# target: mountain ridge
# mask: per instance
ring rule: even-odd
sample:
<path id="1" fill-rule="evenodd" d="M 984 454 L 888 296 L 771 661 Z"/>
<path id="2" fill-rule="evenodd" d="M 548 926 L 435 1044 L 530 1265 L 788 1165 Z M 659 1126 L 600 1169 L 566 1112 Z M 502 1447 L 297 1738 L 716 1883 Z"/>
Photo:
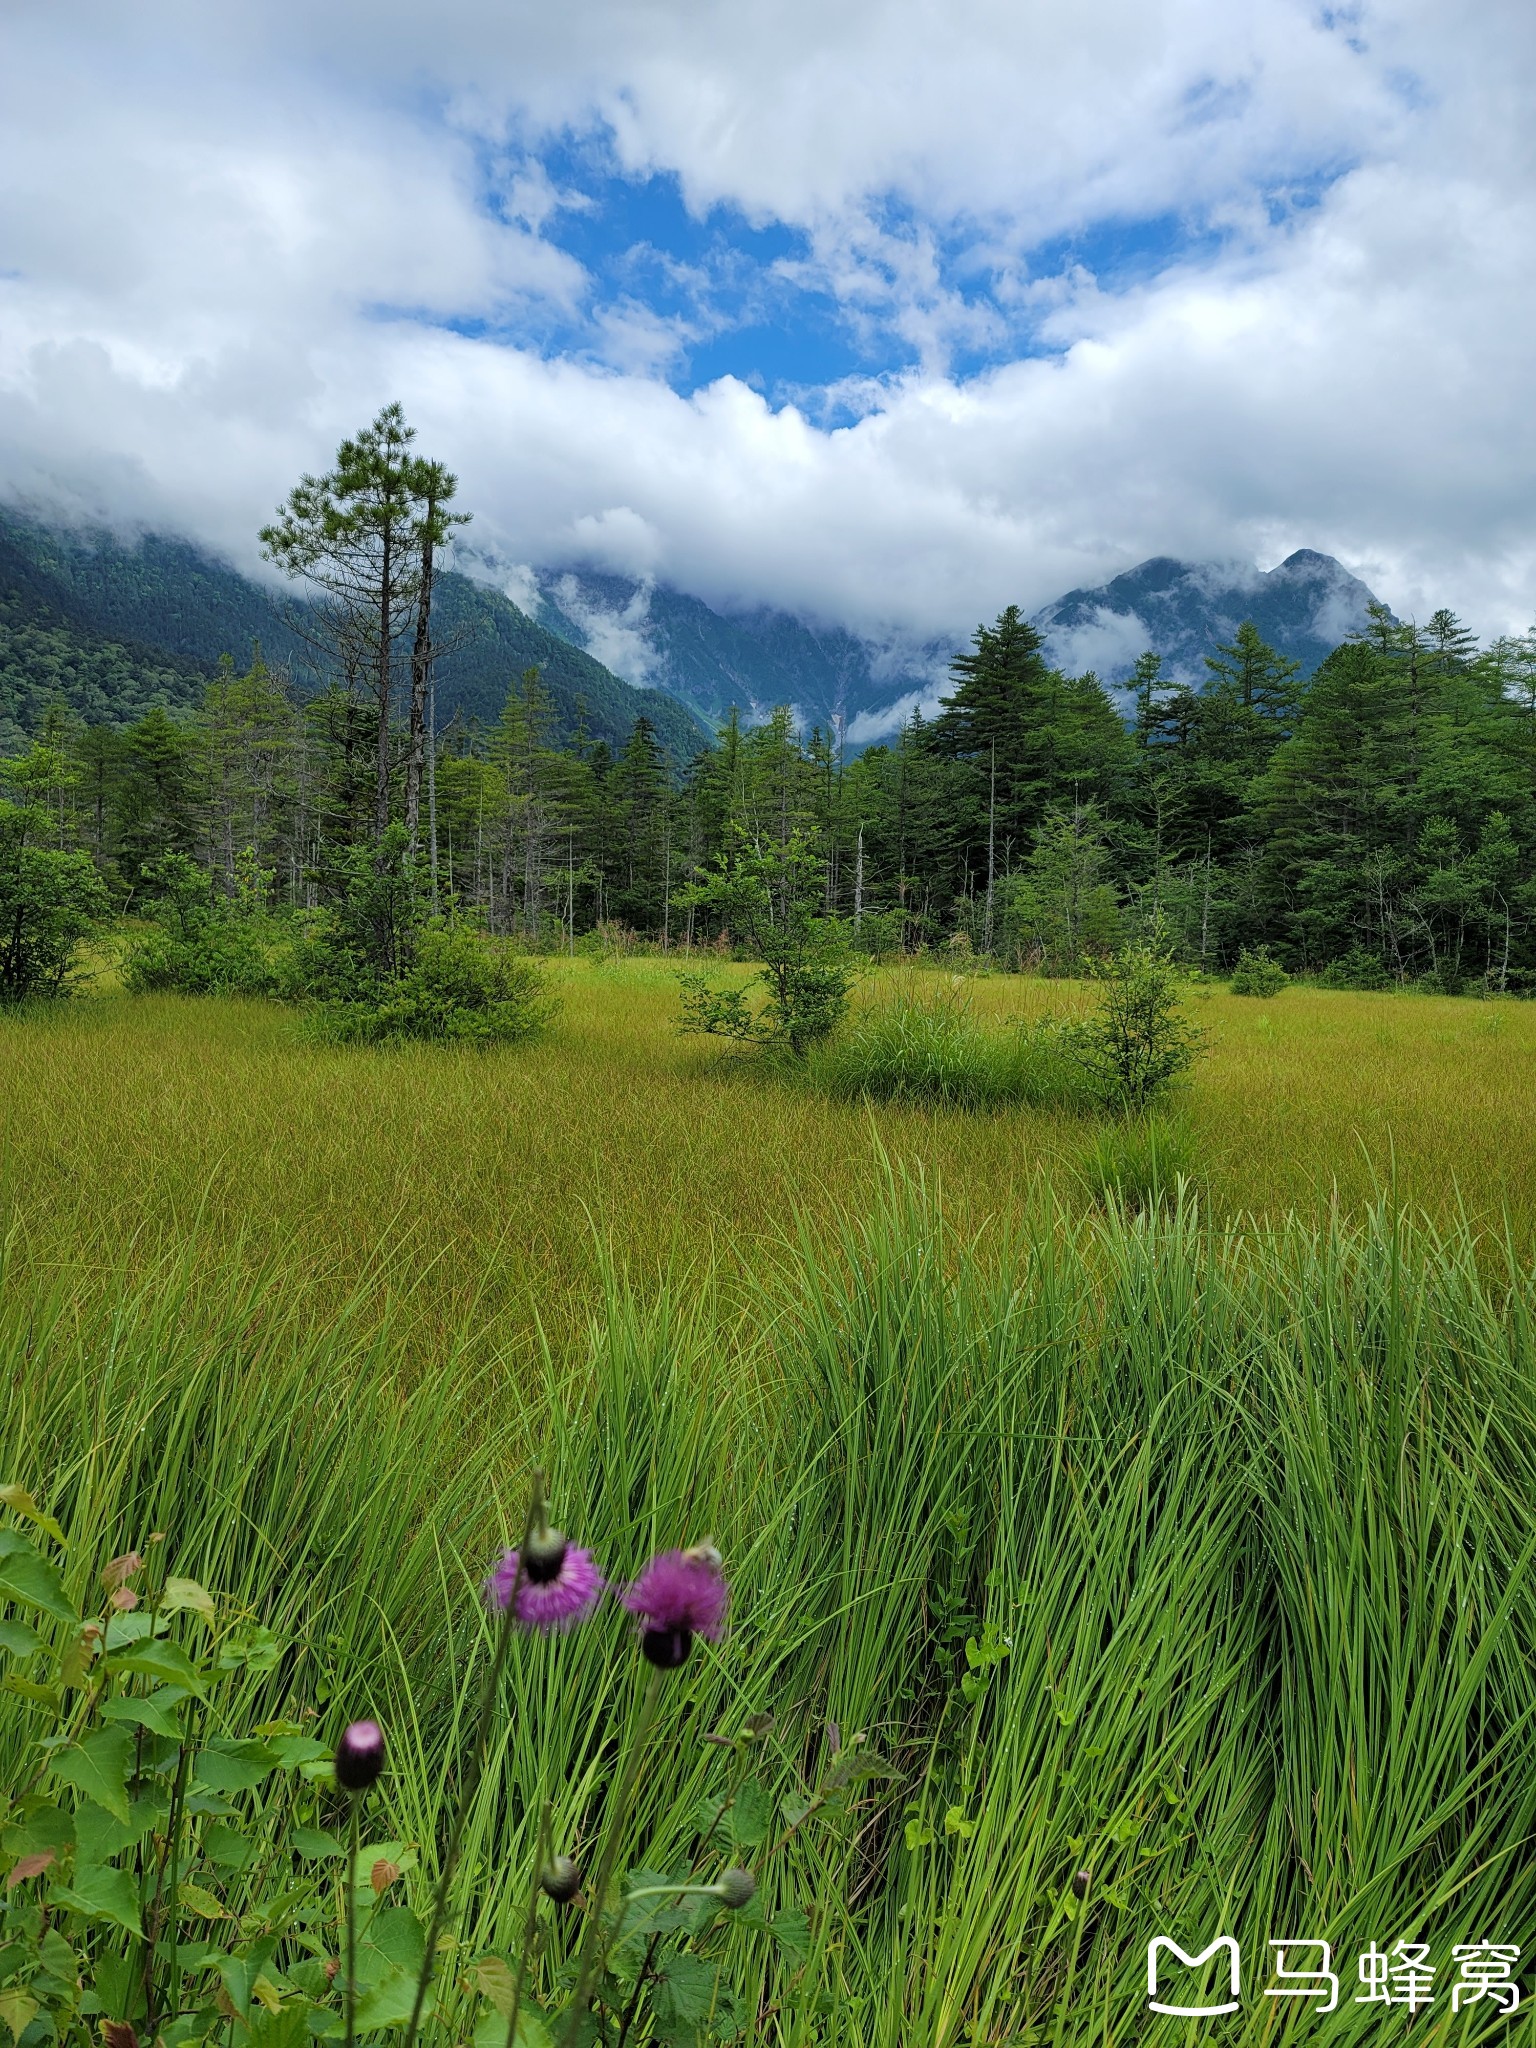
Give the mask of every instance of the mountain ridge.
<path id="1" fill-rule="evenodd" d="M 178 707 L 194 703 L 225 653 L 243 664 L 258 641 L 269 664 L 288 666 L 301 690 L 316 686 L 312 651 L 292 623 L 299 607 L 188 540 L 146 532 L 129 545 L 105 528 L 58 527 L 13 506 L 0 506 L 0 735 L 14 735 L 34 726 L 43 701 L 56 695 L 92 721 L 124 722 L 157 697 Z M 707 742 L 711 728 L 665 691 L 636 689 L 580 648 L 527 617 L 510 599 L 450 568 L 438 577 L 437 628 L 450 650 L 440 659 L 437 689 L 440 727 L 459 715 L 492 725 L 522 669 L 539 666 L 562 740 L 581 728 L 617 750 L 641 713 L 649 717 L 665 750 L 680 764 Z"/>
<path id="2" fill-rule="evenodd" d="M 516 571 L 526 609 L 550 630 L 598 653 L 616 673 L 658 682 L 708 720 L 718 721 L 733 704 L 749 718 L 789 702 L 804 724 L 842 731 L 855 746 L 890 735 L 915 707 L 930 713 L 947 686 L 948 665 L 965 643 L 945 640 L 889 645 L 766 606 L 728 613 L 662 583 L 578 566 Z M 1149 649 L 1162 655 L 1168 680 L 1204 681 L 1204 656 L 1231 638 L 1245 618 L 1308 676 L 1338 643 L 1365 625 L 1372 592 L 1331 556 L 1300 548 L 1269 572 L 1242 563 L 1193 563 L 1171 556 L 1154 556 L 1098 586 L 1073 589 L 1032 614 L 1052 660 L 1073 674 L 1092 670 L 1113 690 L 1125 682 L 1137 657 Z"/>

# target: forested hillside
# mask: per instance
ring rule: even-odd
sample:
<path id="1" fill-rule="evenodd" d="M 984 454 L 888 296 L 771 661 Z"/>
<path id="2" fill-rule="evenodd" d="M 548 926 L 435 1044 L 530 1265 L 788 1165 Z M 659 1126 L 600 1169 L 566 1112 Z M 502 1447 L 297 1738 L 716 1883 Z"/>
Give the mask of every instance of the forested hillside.
<path id="1" fill-rule="evenodd" d="M 55 697 L 90 722 L 129 723 L 157 698 L 174 707 L 192 704 L 225 655 L 244 667 L 258 644 L 267 667 L 288 672 L 300 694 L 311 694 L 327 681 L 303 631 L 304 607 L 181 540 L 149 534 L 128 545 L 107 531 L 65 532 L 11 511 L 0 513 L 0 731 L 33 732 L 46 704 Z M 583 732 L 620 746 L 644 711 L 673 759 L 685 761 L 706 733 L 695 717 L 662 692 L 635 690 L 567 640 L 535 623 L 496 590 L 444 571 L 437 584 L 445 650 L 437 666 L 440 717 L 495 722 L 512 678 L 531 665 L 539 665 L 556 731 L 564 738 Z"/>

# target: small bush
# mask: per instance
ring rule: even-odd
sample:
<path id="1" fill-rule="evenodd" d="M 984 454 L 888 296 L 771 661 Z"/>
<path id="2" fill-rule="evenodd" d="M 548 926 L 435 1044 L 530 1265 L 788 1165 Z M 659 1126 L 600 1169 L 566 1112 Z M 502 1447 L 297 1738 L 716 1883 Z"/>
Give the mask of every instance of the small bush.
<path id="1" fill-rule="evenodd" d="M 513 1043 L 530 1037 L 546 1023 L 557 1007 L 528 958 L 508 956 L 475 930 L 460 923 L 423 928 L 416 940 L 414 961 L 399 979 L 383 987 L 374 999 L 321 1003 L 314 1013 L 318 1035 L 343 1043 L 381 1043 L 406 1040 L 469 1044 Z"/>
<path id="2" fill-rule="evenodd" d="M 208 872 L 186 856 L 171 853 L 145 865 L 145 881 L 160 892 L 148 908 L 154 927 L 129 941 L 122 960 L 122 980 L 131 994 L 174 991 L 196 995 L 225 994 L 274 995 L 284 978 L 276 960 L 274 921 L 260 912 L 262 875 L 247 861 L 241 875 L 256 878 L 233 899 L 225 898 Z"/>
<path id="3" fill-rule="evenodd" d="M 1317 977 L 1319 987 L 1367 992 L 1385 991 L 1396 986 L 1395 979 L 1378 956 L 1358 946 L 1326 966 Z"/>
<path id="4" fill-rule="evenodd" d="M 839 1098 L 921 1103 L 983 1111 L 1014 1104 L 1042 1108 L 1077 1108 L 1087 1106 L 1083 1075 L 1071 1056 L 1063 1027 L 1050 1020 L 987 1032 L 973 1020 L 966 1000 L 922 1000 L 908 995 L 894 1004 L 867 1011 L 812 1056 L 812 1083 Z"/>
<path id="5" fill-rule="evenodd" d="M 1137 1212 L 1173 1205 L 1181 1186 L 1197 1181 L 1196 1149 L 1192 1133 L 1186 1123 L 1153 1116 L 1111 1125 L 1084 1151 L 1078 1171 L 1095 1199 Z"/>
<path id="6" fill-rule="evenodd" d="M 69 994 L 79 946 L 105 921 L 109 907 L 107 893 L 91 859 L 86 853 L 57 851 L 38 844 L 48 822 L 41 809 L 0 801 L 0 1006 Z"/>
<path id="7" fill-rule="evenodd" d="M 1272 997 L 1288 986 L 1289 976 L 1280 963 L 1272 958 L 1266 945 L 1251 948 L 1244 947 L 1240 952 L 1230 980 L 1230 991 L 1237 996 Z"/>
<path id="8" fill-rule="evenodd" d="M 1141 943 L 1123 948 L 1101 972 L 1102 992 L 1096 1015 L 1063 1031 L 1064 1043 L 1102 1107 L 1138 1113 L 1164 1094 L 1172 1084 L 1192 1067 L 1203 1043 L 1203 1034 L 1183 1017 L 1179 975 L 1166 954 L 1154 944 Z"/>

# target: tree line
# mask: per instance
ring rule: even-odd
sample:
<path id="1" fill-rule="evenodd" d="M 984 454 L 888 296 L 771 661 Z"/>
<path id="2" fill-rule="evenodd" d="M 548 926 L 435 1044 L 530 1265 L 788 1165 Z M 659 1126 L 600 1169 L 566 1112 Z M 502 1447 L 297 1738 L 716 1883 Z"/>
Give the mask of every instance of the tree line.
<path id="1" fill-rule="evenodd" d="M 0 765 L 7 793 L 51 847 L 87 854 L 122 910 L 145 909 L 167 853 L 198 862 L 216 894 L 301 910 L 322 905 L 353 854 L 399 825 L 425 910 L 462 913 L 537 950 L 572 946 L 598 928 L 677 948 L 729 940 L 728 893 L 716 886 L 748 848 L 794 848 L 820 906 L 868 953 L 934 948 L 1065 974 L 1151 933 L 1186 965 L 1219 972 L 1261 947 L 1291 970 L 1350 984 L 1524 990 L 1536 981 L 1536 633 L 1480 647 L 1448 610 L 1418 627 L 1373 606 L 1367 631 L 1339 646 L 1307 680 L 1248 623 L 1208 657 L 1202 683 L 1167 677 L 1155 651 L 1137 662 L 1125 710 L 1098 678 L 1053 668 L 1036 629 L 1011 605 L 957 657 L 935 715 L 913 714 L 892 741 L 851 754 L 829 728 L 798 729 L 788 708 L 752 725 L 733 713 L 712 743 L 678 771 L 643 715 L 617 752 L 579 730 L 562 742 L 536 669 L 511 679 L 500 721 L 435 723 L 434 559 L 458 521 L 451 473 L 417 456 L 397 406 L 342 448 L 328 476 L 303 479 L 262 539 L 273 560 L 308 582 L 317 599 L 307 614 L 328 687 L 303 696 L 256 652 L 242 671 L 228 661 L 191 712 L 156 703 L 126 727 L 84 722 L 54 703 L 26 753 Z"/>

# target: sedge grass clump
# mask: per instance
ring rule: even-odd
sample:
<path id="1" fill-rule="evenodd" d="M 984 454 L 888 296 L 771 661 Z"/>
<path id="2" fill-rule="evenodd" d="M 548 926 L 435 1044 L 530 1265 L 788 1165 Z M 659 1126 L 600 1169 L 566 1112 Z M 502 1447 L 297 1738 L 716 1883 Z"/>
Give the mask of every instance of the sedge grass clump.
<path id="1" fill-rule="evenodd" d="M 1080 1176 L 1091 1194 L 1099 1203 L 1114 1203 L 1133 1213 L 1174 1206 L 1185 1188 L 1198 1185 L 1198 1151 L 1192 1129 L 1185 1119 L 1152 1114 L 1108 1124 L 1081 1153 Z"/>
<path id="2" fill-rule="evenodd" d="M 1065 1026 L 1049 1018 L 989 1030 L 975 1020 L 967 995 L 954 990 L 936 999 L 905 995 L 893 1003 L 869 1009 L 813 1055 L 808 1070 L 813 1083 L 835 1098 L 985 1111 L 1016 1106 L 1047 1110 L 1087 1107 L 1089 1095 Z"/>

